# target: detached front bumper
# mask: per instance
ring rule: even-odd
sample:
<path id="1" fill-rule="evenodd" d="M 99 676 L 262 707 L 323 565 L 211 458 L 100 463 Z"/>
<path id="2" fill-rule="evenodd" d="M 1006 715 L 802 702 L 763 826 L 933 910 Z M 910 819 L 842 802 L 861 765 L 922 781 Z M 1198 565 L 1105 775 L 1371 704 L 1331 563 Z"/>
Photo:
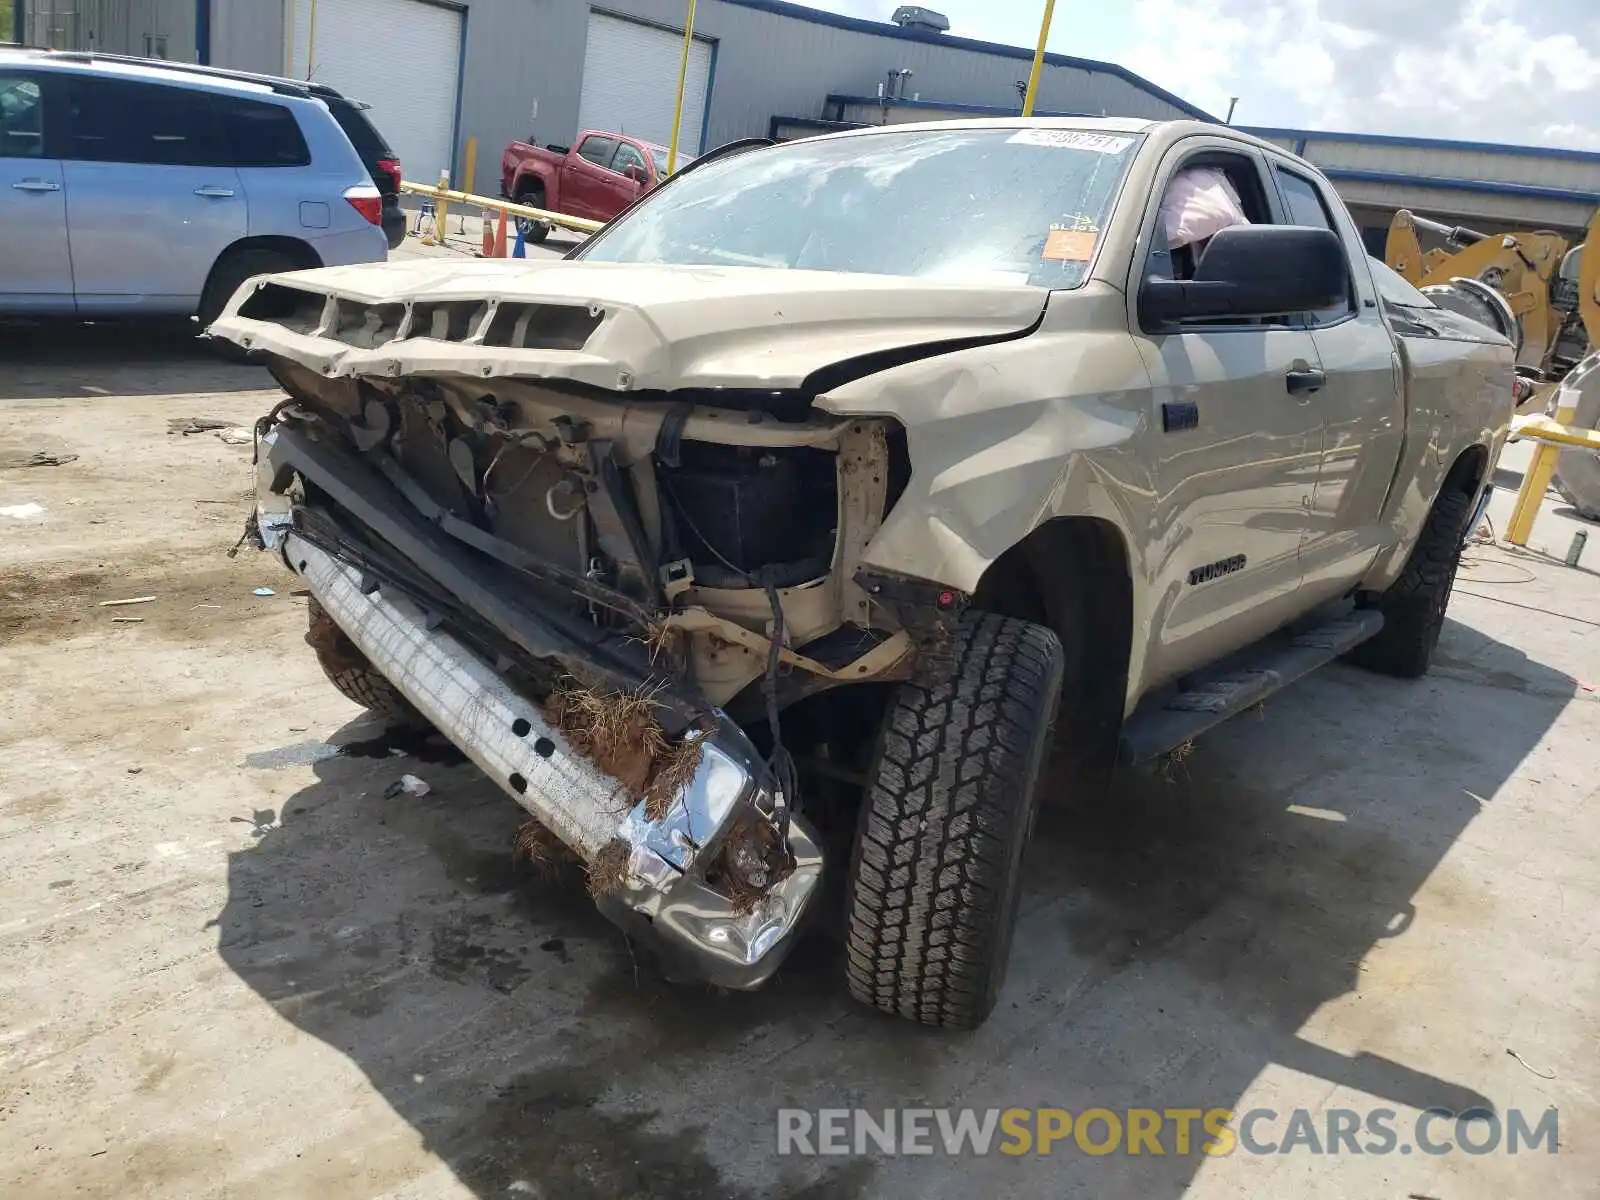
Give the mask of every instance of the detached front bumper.
<path id="1" fill-rule="evenodd" d="M 606 917 L 656 949 L 669 977 L 743 990 L 761 986 L 783 961 L 820 879 L 823 863 L 816 837 L 801 817 L 791 817 L 787 832 L 793 866 L 752 903 L 736 904 L 707 883 L 706 868 L 755 823 L 769 822 L 770 800 L 765 790 L 766 771 L 740 729 L 725 719 L 708 734 L 698 770 L 663 818 L 652 822 L 615 779 L 572 750 L 535 704 L 512 689 L 493 668 L 440 628 L 418 605 L 296 534 L 283 520 L 281 496 L 272 495 L 260 514 L 263 538 L 303 580 L 316 600 L 373 664 L 433 724 L 524 809 L 590 863 L 620 843 L 626 850 L 626 868 L 620 884 L 596 901 Z"/>

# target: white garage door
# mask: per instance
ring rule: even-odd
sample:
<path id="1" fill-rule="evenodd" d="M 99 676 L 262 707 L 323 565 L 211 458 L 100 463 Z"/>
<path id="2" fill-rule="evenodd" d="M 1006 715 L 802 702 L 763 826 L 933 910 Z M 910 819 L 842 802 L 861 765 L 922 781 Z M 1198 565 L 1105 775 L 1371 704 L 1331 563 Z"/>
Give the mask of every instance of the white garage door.
<path id="1" fill-rule="evenodd" d="M 316 0 L 313 28 L 311 0 L 295 0 L 290 38 L 293 51 L 291 75 L 306 79 L 309 46 L 312 78 L 372 106 L 368 115 L 400 159 L 405 178 L 432 183 L 450 165 L 456 118 L 461 48 L 462 11 L 419 0 Z"/>
<path id="2" fill-rule="evenodd" d="M 580 101 L 579 128 L 627 133 L 665 146 L 670 144 L 682 50 L 682 34 L 591 11 Z M 711 42 L 696 37 L 692 43 L 685 86 L 679 152 L 698 155 L 710 81 Z"/>

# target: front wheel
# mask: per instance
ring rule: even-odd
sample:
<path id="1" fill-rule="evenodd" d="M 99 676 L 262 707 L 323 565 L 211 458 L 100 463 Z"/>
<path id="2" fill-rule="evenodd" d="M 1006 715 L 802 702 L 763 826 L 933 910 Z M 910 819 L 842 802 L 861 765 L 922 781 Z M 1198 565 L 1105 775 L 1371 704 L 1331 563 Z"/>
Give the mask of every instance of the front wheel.
<path id="1" fill-rule="evenodd" d="M 971 1029 L 981 1024 L 993 1008 L 1005 975 L 1018 902 L 1022 855 L 1030 834 L 1062 685 L 1064 655 L 1055 633 L 1030 621 L 973 613 L 960 624 L 938 666 L 923 669 L 930 677 L 903 684 L 889 703 L 868 778 L 850 870 L 847 975 L 852 996 L 883 1011 L 944 1028 Z"/>
<path id="2" fill-rule="evenodd" d="M 399 690 L 385 677 L 374 669 L 367 658 L 314 598 L 307 598 L 308 630 L 304 638 L 314 652 L 324 673 L 335 688 L 354 703 L 384 718 L 393 725 L 424 728 L 427 723 Z"/>

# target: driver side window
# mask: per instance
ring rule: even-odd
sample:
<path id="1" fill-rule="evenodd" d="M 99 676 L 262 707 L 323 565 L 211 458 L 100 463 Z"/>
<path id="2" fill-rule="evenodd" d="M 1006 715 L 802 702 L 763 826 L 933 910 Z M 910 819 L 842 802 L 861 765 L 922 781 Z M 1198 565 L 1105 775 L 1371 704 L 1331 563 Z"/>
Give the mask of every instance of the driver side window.
<path id="1" fill-rule="evenodd" d="M 1256 161 L 1246 155 L 1208 149 L 1185 158 L 1171 171 L 1163 185 L 1145 268 L 1145 278 L 1191 279 L 1213 235 L 1232 224 L 1274 224 L 1261 171 Z M 1213 318 L 1202 322 L 1208 327 L 1257 327 L 1278 322 L 1257 318 Z"/>

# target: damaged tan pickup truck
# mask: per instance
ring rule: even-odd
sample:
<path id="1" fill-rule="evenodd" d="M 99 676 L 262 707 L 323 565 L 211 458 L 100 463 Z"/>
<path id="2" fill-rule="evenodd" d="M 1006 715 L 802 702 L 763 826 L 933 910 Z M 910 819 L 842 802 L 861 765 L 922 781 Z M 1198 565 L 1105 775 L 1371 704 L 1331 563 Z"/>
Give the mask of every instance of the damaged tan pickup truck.
<path id="1" fill-rule="evenodd" d="M 598 905 L 678 978 L 751 989 L 772 975 L 833 876 L 845 884 L 848 988 L 863 1002 L 931 1024 L 971 1028 L 992 1010 L 1006 970 L 1023 856 L 1041 791 L 1070 791 L 1080 763 L 1155 758 L 1337 656 L 1405 677 L 1427 670 L 1457 565 L 1513 411 L 1513 354 L 1504 338 L 1432 303 L 1367 256 L 1348 212 L 1316 169 L 1276 147 L 1217 125 L 1106 120 L 1012 120 L 883 128 L 710 155 L 651 193 L 561 262 L 416 261 L 273 275 L 248 282 L 209 332 L 263 359 L 288 394 L 259 424 L 257 537 L 310 588 L 316 648 L 335 684 L 369 708 L 434 724 L 588 868 Z"/>

